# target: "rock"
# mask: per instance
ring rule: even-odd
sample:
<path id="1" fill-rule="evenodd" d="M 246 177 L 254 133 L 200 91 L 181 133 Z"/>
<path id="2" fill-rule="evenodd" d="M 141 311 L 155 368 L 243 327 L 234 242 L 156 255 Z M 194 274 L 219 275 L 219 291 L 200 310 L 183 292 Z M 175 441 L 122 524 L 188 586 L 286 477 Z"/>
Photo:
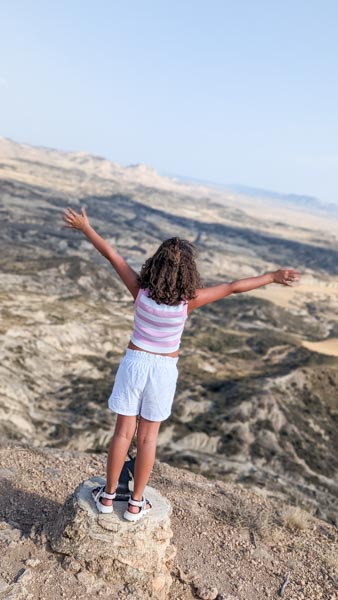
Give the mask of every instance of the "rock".
<path id="1" fill-rule="evenodd" d="M 202 585 L 195 587 L 195 593 L 197 597 L 198 598 L 202 600 L 216 600 L 216 599 L 218 595 L 218 591 L 216 587 L 207 586 L 202 584 Z"/>
<path id="2" fill-rule="evenodd" d="M 170 568 L 177 549 L 171 544 L 172 533 L 170 522 L 171 504 L 153 488 L 146 486 L 145 493 L 153 503 L 153 509 L 147 516 L 133 524 L 123 519 L 123 513 L 127 506 L 126 501 L 114 501 L 114 512 L 110 514 L 98 513 L 91 495 L 91 489 L 106 482 L 100 477 L 94 477 L 81 483 L 61 508 L 54 523 L 50 524 L 46 529 L 52 550 L 65 555 L 62 566 L 76 573 L 77 578 L 89 592 L 100 585 L 98 579 L 114 587 L 116 595 L 128 586 L 139 592 L 143 600 L 151 599 L 166 600 L 171 584 Z"/>
<path id="3" fill-rule="evenodd" d="M 61 476 L 61 471 L 59 468 L 47 467 L 44 469 L 44 473 L 49 477 L 47 478 L 55 479 L 59 479 Z"/>
<path id="4" fill-rule="evenodd" d="M 25 561 L 26 566 L 33 567 L 33 568 L 37 566 L 41 563 L 40 559 L 36 558 L 30 558 Z"/>
<path id="5" fill-rule="evenodd" d="M 76 578 L 85 588 L 88 594 L 92 593 L 97 592 L 105 585 L 103 580 L 94 575 L 94 574 L 84 570 L 82 570 L 76 574 Z"/>
<path id="6" fill-rule="evenodd" d="M 8 591 L 9 587 L 9 585 L 4 578 L 0 575 L 0 595 L 3 592 Z"/>
<path id="7" fill-rule="evenodd" d="M 25 569 L 20 573 L 19 574 L 16 579 L 16 582 L 21 583 L 25 583 L 29 582 L 32 578 L 33 574 L 31 569 L 27 568 L 29 569 Z"/>
<path id="8" fill-rule="evenodd" d="M 200 583 L 198 573 L 194 571 L 190 572 L 186 572 L 178 566 L 175 568 L 176 575 L 182 583 L 193 583 L 197 588 Z"/>
<path id="9" fill-rule="evenodd" d="M 13 585 L 12 584 L 6 593 L 6 595 L 2 597 L 6 600 L 28 600 L 29 597 L 25 589 L 18 589 L 21 587 L 16 584 Z"/>
<path id="10" fill-rule="evenodd" d="M 10 544 L 13 542 L 18 542 L 21 538 L 21 532 L 17 529 L 9 526 L 1 529 L 0 534 L 0 541 L 7 542 L 5 543 Z"/>
<path id="11" fill-rule="evenodd" d="M 46 534 L 41 526 L 42 525 L 35 526 L 37 525 L 33 525 L 31 529 L 28 537 L 32 540 L 33 540 L 35 544 L 42 545 L 43 545 L 47 544 L 48 540 Z"/>
<path id="12" fill-rule="evenodd" d="M 75 574 L 79 572 L 81 569 L 81 564 L 70 556 L 65 555 L 62 562 L 62 567 L 64 570 L 68 570 Z"/>

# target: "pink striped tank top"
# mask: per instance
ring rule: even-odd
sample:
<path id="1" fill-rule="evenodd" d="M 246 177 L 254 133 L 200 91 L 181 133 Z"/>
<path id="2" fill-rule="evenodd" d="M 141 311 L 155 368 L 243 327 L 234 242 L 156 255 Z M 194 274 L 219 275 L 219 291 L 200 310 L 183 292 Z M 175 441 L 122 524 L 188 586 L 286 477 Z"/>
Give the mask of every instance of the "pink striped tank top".
<path id="1" fill-rule="evenodd" d="M 134 329 L 130 340 L 136 345 L 144 350 L 161 354 L 167 354 L 175 351 L 179 349 L 182 334 L 187 316 L 188 303 L 183 301 L 179 304 L 174 306 L 170 306 L 166 304 L 158 304 L 152 299 L 148 297 L 147 290 L 140 288 L 135 301 L 134 324 Z"/>

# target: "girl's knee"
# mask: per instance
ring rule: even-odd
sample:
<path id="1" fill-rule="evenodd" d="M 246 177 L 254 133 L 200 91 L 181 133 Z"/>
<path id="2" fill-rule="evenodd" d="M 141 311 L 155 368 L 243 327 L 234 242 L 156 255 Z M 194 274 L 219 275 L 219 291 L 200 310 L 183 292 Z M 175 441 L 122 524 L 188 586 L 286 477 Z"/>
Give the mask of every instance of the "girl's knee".
<path id="1" fill-rule="evenodd" d="M 114 437 L 119 437 L 131 441 L 134 436 L 136 428 L 136 416 L 132 416 L 118 415 L 117 421 L 115 426 Z"/>
<path id="2" fill-rule="evenodd" d="M 138 447 L 141 445 L 156 445 L 158 436 L 153 434 L 143 434 L 137 436 L 137 445 Z"/>
<path id="3" fill-rule="evenodd" d="M 138 429 L 137 436 L 137 444 L 152 444 L 150 443 L 156 444 L 159 430 L 160 426 L 160 422 L 150 421 L 146 420 L 141 417 Z"/>
<path id="4" fill-rule="evenodd" d="M 133 439 L 134 432 L 133 432 L 129 430 L 119 429 L 120 430 L 115 430 L 113 438 L 114 436 L 115 440 L 117 438 L 125 440 L 129 442 Z"/>

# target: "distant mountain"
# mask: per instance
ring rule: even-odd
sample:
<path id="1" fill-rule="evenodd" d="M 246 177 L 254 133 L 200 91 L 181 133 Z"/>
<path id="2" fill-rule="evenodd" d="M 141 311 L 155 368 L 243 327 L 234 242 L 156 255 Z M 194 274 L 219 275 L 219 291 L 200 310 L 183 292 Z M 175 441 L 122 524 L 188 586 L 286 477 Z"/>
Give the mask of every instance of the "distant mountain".
<path id="1" fill-rule="evenodd" d="M 338 205 L 331 203 L 325 203 L 313 196 L 290 193 L 286 194 L 281 193 L 271 190 L 238 184 L 225 184 L 184 176 L 175 176 L 178 180 L 203 185 L 211 186 L 238 195 L 275 202 L 284 205 L 293 206 L 298 208 L 302 207 L 307 209 L 312 212 L 321 213 L 327 215 L 334 215 L 338 216 Z"/>
<path id="2" fill-rule="evenodd" d="M 262 198 L 269 201 L 273 201 L 290 206 L 301 207 L 307 208 L 311 212 L 321 213 L 327 215 L 333 215 L 338 216 L 338 205 L 331 203 L 325 203 L 313 196 L 304 195 L 289 193 L 291 194 L 284 194 L 272 191 L 239 184 L 224 185 L 224 189 L 242 195 L 248 196 L 254 198 Z"/>
<path id="3" fill-rule="evenodd" d="M 307 207 L 322 210 L 325 205 L 320 200 L 313 196 L 294 194 L 292 193 L 288 194 L 284 194 L 269 190 L 247 186 L 240 184 L 231 184 L 225 186 L 227 189 L 239 194 L 256 198 L 261 198 L 275 200 L 285 203 L 307 206 Z"/>

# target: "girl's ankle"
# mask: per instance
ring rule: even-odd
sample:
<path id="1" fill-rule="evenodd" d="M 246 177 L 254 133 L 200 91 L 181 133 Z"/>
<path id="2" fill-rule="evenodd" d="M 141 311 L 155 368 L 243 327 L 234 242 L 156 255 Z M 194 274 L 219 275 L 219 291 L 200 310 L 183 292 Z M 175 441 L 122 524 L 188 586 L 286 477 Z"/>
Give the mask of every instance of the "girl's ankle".
<path id="1" fill-rule="evenodd" d="M 143 495 L 136 495 L 136 497 L 132 491 L 131 496 L 131 498 L 136 501 L 142 501 L 143 499 Z"/>
<path id="2" fill-rule="evenodd" d="M 113 486 L 109 486 L 106 484 L 104 488 L 104 490 L 105 492 L 110 494 L 114 494 L 117 488 L 117 483 L 114 487 L 114 484 Z"/>

